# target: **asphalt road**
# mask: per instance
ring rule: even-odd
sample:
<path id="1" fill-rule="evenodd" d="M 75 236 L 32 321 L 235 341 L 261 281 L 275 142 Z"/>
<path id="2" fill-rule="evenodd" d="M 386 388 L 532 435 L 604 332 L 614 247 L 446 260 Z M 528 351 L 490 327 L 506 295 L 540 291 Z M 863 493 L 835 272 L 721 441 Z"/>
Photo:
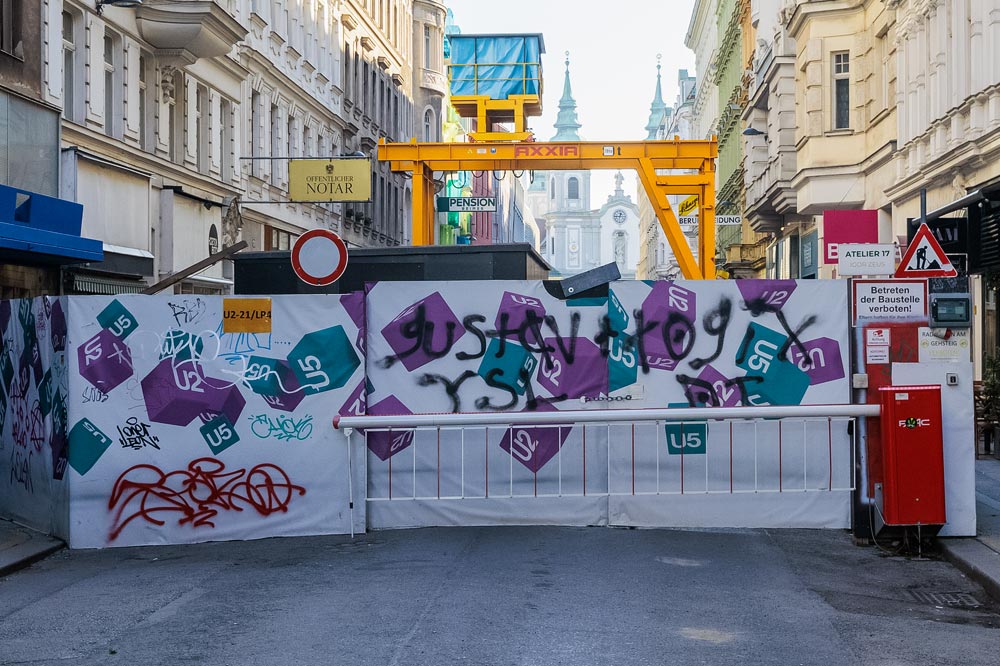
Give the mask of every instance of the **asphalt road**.
<path id="1" fill-rule="evenodd" d="M 848 664 L 995 665 L 1000 662 L 1000 607 L 946 561 L 886 556 L 876 548 L 855 547 L 844 532 L 731 530 L 702 531 L 519 527 L 435 529 L 373 533 L 358 538 L 328 537 L 85 551 L 62 551 L 28 569 L 0 580 L 0 664 L 64 665 L 77 664 L 282 666 L 286 664 L 429 665 L 753 664 Z"/>

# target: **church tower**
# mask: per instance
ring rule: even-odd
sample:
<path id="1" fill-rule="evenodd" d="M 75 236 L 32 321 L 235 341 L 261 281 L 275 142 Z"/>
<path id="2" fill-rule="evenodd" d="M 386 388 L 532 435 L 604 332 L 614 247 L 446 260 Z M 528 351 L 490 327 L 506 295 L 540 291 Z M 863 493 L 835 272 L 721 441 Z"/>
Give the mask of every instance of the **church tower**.
<path id="1" fill-rule="evenodd" d="M 657 53 L 657 78 L 654 98 L 651 104 L 649 120 L 645 128 L 647 132 L 645 140 L 649 141 L 658 139 L 658 134 L 662 128 L 664 131 L 669 125 L 673 109 L 667 106 L 664 102 L 662 96 L 661 73 L 661 66 L 660 62 L 662 55 Z"/>
<path id="2" fill-rule="evenodd" d="M 597 267 L 600 262 L 600 236 L 599 221 L 594 218 L 591 209 L 591 182 L 589 170 L 537 172 L 529 192 L 541 200 L 537 206 L 545 220 L 546 236 L 542 244 L 543 256 L 553 268 L 553 275 L 570 275 Z M 554 125 L 556 132 L 551 141 L 582 141 L 578 131 L 582 126 L 577 117 L 576 102 L 572 94 L 569 65 L 569 53 L 566 52 L 564 83 L 557 119 Z"/>

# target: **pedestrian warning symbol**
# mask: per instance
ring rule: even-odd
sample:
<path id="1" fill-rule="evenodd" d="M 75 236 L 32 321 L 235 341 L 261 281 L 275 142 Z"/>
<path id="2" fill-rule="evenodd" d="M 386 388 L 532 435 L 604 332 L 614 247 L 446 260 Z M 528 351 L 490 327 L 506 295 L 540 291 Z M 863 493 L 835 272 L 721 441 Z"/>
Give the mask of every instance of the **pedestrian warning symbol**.
<path id="1" fill-rule="evenodd" d="M 895 277 L 921 278 L 938 277 L 957 277 L 957 271 L 926 224 L 921 224 L 912 241 L 909 245 L 895 273 Z"/>

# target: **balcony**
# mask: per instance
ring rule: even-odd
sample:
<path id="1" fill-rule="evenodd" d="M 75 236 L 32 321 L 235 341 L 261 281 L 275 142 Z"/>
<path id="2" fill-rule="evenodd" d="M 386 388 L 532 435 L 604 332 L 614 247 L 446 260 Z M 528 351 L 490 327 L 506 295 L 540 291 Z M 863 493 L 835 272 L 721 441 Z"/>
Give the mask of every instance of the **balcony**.
<path id="1" fill-rule="evenodd" d="M 420 82 L 421 87 L 438 94 L 443 95 L 447 94 L 448 90 L 447 81 L 445 77 L 442 73 L 427 69 L 421 69 Z"/>
<path id="2" fill-rule="evenodd" d="M 236 20 L 227 8 L 231 2 L 215 0 L 146 0 L 136 11 L 136 21 L 140 36 L 155 49 L 155 54 L 162 64 L 178 66 L 190 65 L 200 59 L 224 56 L 247 35 L 248 29 Z"/>

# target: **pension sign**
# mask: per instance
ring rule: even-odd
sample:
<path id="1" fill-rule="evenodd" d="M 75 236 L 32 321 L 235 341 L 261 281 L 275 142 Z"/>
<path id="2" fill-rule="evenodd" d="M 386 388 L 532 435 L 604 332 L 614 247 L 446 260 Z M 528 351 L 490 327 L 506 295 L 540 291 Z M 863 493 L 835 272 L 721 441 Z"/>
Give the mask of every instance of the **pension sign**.
<path id="1" fill-rule="evenodd" d="M 291 201 L 316 202 L 357 201 L 369 201 L 371 197 L 371 167 L 369 159 L 302 159 L 289 161 L 289 193 Z"/>
<path id="2" fill-rule="evenodd" d="M 437 197 L 437 212 L 494 212 L 498 210 L 498 202 L 497 197 Z"/>

